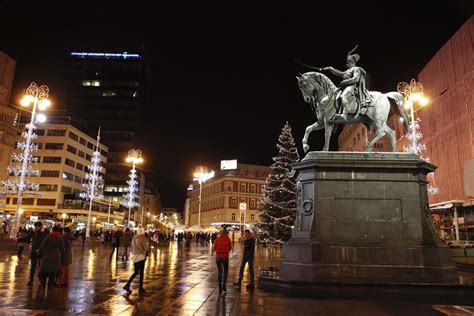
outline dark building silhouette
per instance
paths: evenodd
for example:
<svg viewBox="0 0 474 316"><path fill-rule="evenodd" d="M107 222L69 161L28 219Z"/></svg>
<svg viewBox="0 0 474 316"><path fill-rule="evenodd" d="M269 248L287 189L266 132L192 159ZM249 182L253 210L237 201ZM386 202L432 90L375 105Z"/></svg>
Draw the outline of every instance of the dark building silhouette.
<svg viewBox="0 0 474 316"><path fill-rule="evenodd" d="M64 69L64 82L67 88L66 92L67 108L86 121L88 132L95 135L101 126L101 141L109 147L106 183L104 190L105 195L121 196L126 184L130 167L124 164L128 150L135 146L137 129L139 125L141 113L148 101L148 89L150 72L146 62L143 50L136 50L127 52L114 50L94 50L81 48L76 50L69 50Z"/></svg>

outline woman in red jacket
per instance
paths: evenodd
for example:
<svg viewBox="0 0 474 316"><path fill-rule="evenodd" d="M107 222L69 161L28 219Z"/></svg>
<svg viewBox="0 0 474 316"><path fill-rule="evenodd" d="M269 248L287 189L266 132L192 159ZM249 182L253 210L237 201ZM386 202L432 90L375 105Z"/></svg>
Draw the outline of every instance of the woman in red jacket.
<svg viewBox="0 0 474 316"><path fill-rule="evenodd" d="M232 250L231 241L228 236L228 232L224 226L221 231L220 235L214 242L214 249L216 258L216 262L218 270L218 274L219 294L227 292L226 287L226 283L228 275L228 264L229 252Z"/></svg>

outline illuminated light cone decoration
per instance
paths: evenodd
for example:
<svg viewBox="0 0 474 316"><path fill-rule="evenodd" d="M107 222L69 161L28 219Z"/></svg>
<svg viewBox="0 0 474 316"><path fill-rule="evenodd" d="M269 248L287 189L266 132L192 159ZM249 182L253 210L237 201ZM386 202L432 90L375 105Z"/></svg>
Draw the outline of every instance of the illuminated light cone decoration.
<svg viewBox="0 0 474 316"><path fill-rule="evenodd" d="M128 192L122 196L126 199L120 203L129 209L128 215L127 226L130 228L131 209L140 205L137 201L138 195L138 183L137 178L136 165L143 162L142 154L141 150L130 149L126 161L132 163L132 169L130 170L129 179L127 180L128 188Z"/></svg>
<svg viewBox="0 0 474 316"><path fill-rule="evenodd" d="M102 199L103 180L101 174L102 169L101 164L99 144L100 138L100 127L99 129L96 142L95 150L92 155L90 165L88 165L88 172L85 177L86 182L82 184L88 191L80 193L80 197L84 198L85 200L89 201L89 208L87 220L86 233L86 237L90 237L90 230L91 214L93 202L94 199Z"/></svg>
<svg viewBox="0 0 474 316"><path fill-rule="evenodd" d="M18 193L15 217L10 233L9 237L13 239L16 238L19 229L22 210L21 209L22 198L25 191L37 191L40 185L28 179L31 177L39 176L39 171L34 167L39 159L32 154L38 150L38 146L33 142L37 137L35 131L36 127L35 122L44 123L46 119L45 114L37 113L37 109L44 110L52 104L48 99L49 89L46 85L39 86L33 82L29 86L24 97L21 101L22 106L27 107L33 103L32 113L30 123L26 124L25 129L21 135L23 140L16 143L16 148L21 150L20 154L14 152L11 157L11 163L7 168L7 174L15 178L2 181L3 186L8 190Z"/></svg>
<svg viewBox="0 0 474 316"><path fill-rule="evenodd" d="M412 79L410 83L402 82L398 84L397 89L404 97L406 101L405 108L410 110L410 121L409 130L406 136L410 143L409 145L402 147L405 152L416 154L425 161L430 162L430 158L422 155L422 154L427 148L426 144L421 142L423 135L420 128L420 119L415 119L415 103L424 106L428 104L428 99L423 94L423 88L422 84ZM439 189L436 185L435 181L434 172L428 173L428 176L431 180L427 190L430 195L435 195L439 193Z"/></svg>
<svg viewBox="0 0 474 316"><path fill-rule="evenodd" d="M295 182L289 177L291 170L291 165L299 160L299 155L291 131L291 127L286 123L279 137L277 147L280 153L272 159L274 162L271 167L271 172L268 176L263 191L263 197L260 201L257 213L258 217L257 232L258 236L257 240L261 243L268 243L283 244L290 239L297 212L297 187Z"/></svg>

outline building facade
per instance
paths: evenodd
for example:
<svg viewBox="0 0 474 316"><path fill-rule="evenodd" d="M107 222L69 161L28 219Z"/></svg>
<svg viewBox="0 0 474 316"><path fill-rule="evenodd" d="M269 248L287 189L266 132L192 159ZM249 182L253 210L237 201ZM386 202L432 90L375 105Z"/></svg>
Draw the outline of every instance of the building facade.
<svg viewBox="0 0 474 316"><path fill-rule="evenodd" d="M89 207L89 203L78 196L85 190L83 186L93 152L96 144L96 140L73 126L69 124L39 124L36 133L38 137L34 142L39 146L34 155L39 159L36 168L40 173L38 177L31 179L39 184L39 191L24 194L22 201L23 219L27 221L29 219L57 221L62 221L65 213L65 223L76 223L82 227L86 221ZM95 224L99 225L107 221L121 223L124 215L118 209L118 204L105 201L94 201L92 214ZM15 214L17 199L16 194L12 192L7 194L5 205L5 211L9 214ZM107 164L108 147L100 143L99 147L101 154L102 176L104 176Z"/></svg>
<svg viewBox="0 0 474 316"><path fill-rule="evenodd" d="M108 169L104 194L120 198L125 190L129 169L124 163L128 150L134 147L140 111L147 101L148 70L142 53L110 53L87 51L69 51L65 76L67 87L67 106L81 117L87 121L89 129L96 129L101 125L102 140L109 148Z"/></svg>
<svg viewBox="0 0 474 316"><path fill-rule="evenodd" d="M4 53L0 51L0 179L2 180L6 178L6 172L19 130L18 128L19 118L19 111L11 106L10 105L10 100L11 90L13 82L16 64L17 62Z"/></svg>
<svg viewBox="0 0 474 316"><path fill-rule="evenodd" d="M419 74L418 79L423 85L425 93L431 100L429 105L419 110L416 116L421 119L420 126L423 137L422 141L427 145L426 154L438 168L435 173L436 184L439 188L439 194L430 196L430 204L456 200L464 200L468 205L473 197L466 194L466 180L472 180L474 174L465 179L465 166L474 159L474 17L472 17L448 40L427 64Z"/></svg>
<svg viewBox="0 0 474 316"><path fill-rule="evenodd" d="M270 168L266 166L239 164L236 170L219 170L214 177L202 184L202 197L200 217L201 226L209 226L214 223L224 223L247 224L257 221L257 211L259 202L262 197L262 191L267 177L270 172ZM192 190L188 191L189 206L189 210L185 217L189 225L194 225L198 224L199 210L199 183L195 182Z"/></svg>

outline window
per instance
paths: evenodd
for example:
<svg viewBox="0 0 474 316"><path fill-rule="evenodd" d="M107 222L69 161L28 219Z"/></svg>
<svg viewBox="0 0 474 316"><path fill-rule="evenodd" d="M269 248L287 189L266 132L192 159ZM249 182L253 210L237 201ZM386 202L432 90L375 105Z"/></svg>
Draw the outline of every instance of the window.
<svg viewBox="0 0 474 316"><path fill-rule="evenodd" d="M237 198L235 197L231 197L231 207L237 207Z"/></svg>
<svg viewBox="0 0 474 316"><path fill-rule="evenodd" d="M224 185L225 191L232 191L233 189L233 183L231 182L225 182Z"/></svg>
<svg viewBox="0 0 474 316"><path fill-rule="evenodd" d="M36 144L38 147L38 149L43 149L43 143L36 143Z"/></svg>
<svg viewBox="0 0 474 316"><path fill-rule="evenodd" d="M74 147L70 145L67 145L67 151L71 152L71 153L75 154L77 153L77 149Z"/></svg>
<svg viewBox="0 0 474 316"><path fill-rule="evenodd" d="M82 171L84 167L82 164L78 163L76 163L76 169L81 170Z"/></svg>
<svg viewBox="0 0 474 316"><path fill-rule="evenodd" d="M57 170L41 170L41 177L59 177L59 171Z"/></svg>
<svg viewBox="0 0 474 316"><path fill-rule="evenodd" d="M22 201L22 205L34 205L34 198L23 198Z"/></svg>
<svg viewBox="0 0 474 316"><path fill-rule="evenodd" d="M68 180L73 181L74 177L73 174L67 172L63 172L63 179L67 179Z"/></svg>
<svg viewBox="0 0 474 316"><path fill-rule="evenodd" d="M61 192L67 194L72 194L72 189L71 187L63 186L61 188Z"/></svg>
<svg viewBox="0 0 474 316"><path fill-rule="evenodd" d="M49 184L40 184L39 187L39 191L50 191L48 192L53 191L57 191L58 187L57 185Z"/></svg>
<svg viewBox="0 0 474 316"><path fill-rule="evenodd" d="M74 182L81 184L83 179L79 176L75 176L74 178Z"/></svg>
<svg viewBox="0 0 474 316"><path fill-rule="evenodd" d="M117 95L115 91L106 91L102 93L102 96L107 97L112 97Z"/></svg>
<svg viewBox="0 0 474 316"><path fill-rule="evenodd" d="M92 143L88 142L87 143L87 147L90 149L94 149L94 145Z"/></svg>
<svg viewBox="0 0 474 316"><path fill-rule="evenodd" d="M250 205L248 206L252 209L254 209L256 205L255 201L256 203L255 199L250 199L250 204L249 202Z"/></svg>
<svg viewBox="0 0 474 316"><path fill-rule="evenodd" d="M150 204L150 200L151 199L147 198L147 204Z"/></svg>
<svg viewBox="0 0 474 316"><path fill-rule="evenodd" d="M241 221L244 222L245 222L245 215L243 212L241 215Z"/></svg>
<svg viewBox="0 0 474 316"><path fill-rule="evenodd" d="M92 157L90 155L86 154L85 157L86 160L90 161Z"/></svg>
<svg viewBox="0 0 474 316"><path fill-rule="evenodd" d="M36 135L40 136L44 136L45 134L45 130L43 129L38 129L35 131Z"/></svg>
<svg viewBox="0 0 474 316"><path fill-rule="evenodd" d="M100 151L103 156L106 157L107 157L108 152L102 149Z"/></svg>
<svg viewBox="0 0 474 316"><path fill-rule="evenodd" d="M85 146L87 142L86 141L85 139L81 137L79 140L79 143Z"/></svg>
<svg viewBox="0 0 474 316"><path fill-rule="evenodd" d="M69 138L75 140L73 141L78 141L78 135L77 135L74 133L70 131L69 134Z"/></svg>
<svg viewBox="0 0 474 316"><path fill-rule="evenodd" d="M236 217L235 213L232 213L232 219L230 220L235 221L235 217Z"/></svg>
<svg viewBox="0 0 474 316"><path fill-rule="evenodd" d="M85 153L83 151L79 150L78 151L77 155L82 158L85 158Z"/></svg>
<svg viewBox="0 0 474 316"><path fill-rule="evenodd" d="M241 183L240 186L240 192L246 192L246 184L245 183Z"/></svg>
<svg viewBox="0 0 474 316"><path fill-rule="evenodd" d="M66 158L65 159L65 164L74 168L75 166L75 162L73 160Z"/></svg>
<svg viewBox="0 0 474 316"><path fill-rule="evenodd" d="M61 157L45 156L44 158L43 156L43 161L41 162L46 163L61 163L62 159Z"/></svg>
<svg viewBox="0 0 474 316"><path fill-rule="evenodd" d="M255 217L254 214L251 214L251 220L252 222L255 221Z"/></svg>
<svg viewBox="0 0 474 316"><path fill-rule="evenodd" d="M63 143L46 143L45 145L45 149L58 150L62 150L63 148Z"/></svg>
<svg viewBox="0 0 474 316"><path fill-rule="evenodd" d="M67 131L63 130L58 130L52 129L47 131L47 136L65 136L65 132Z"/></svg>
<svg viewBox="0 0 474 316"><path fill-rule="evenodd" d="M256 190L256 184L251 184L250 187L250 193L257 193Z"/></svg>
<svg viewBox="0 0 474 316"><path fill-rule="evenodd" d="M56 199L38 199L37 201L37 205L39 205L54 206L56 203Z"/></svg>
<svg viewBox="0 0 474 316"><path fill-rule="evenodd" d="M6 200L6 204L10 204L10 197L7 197Z"/></svg>

